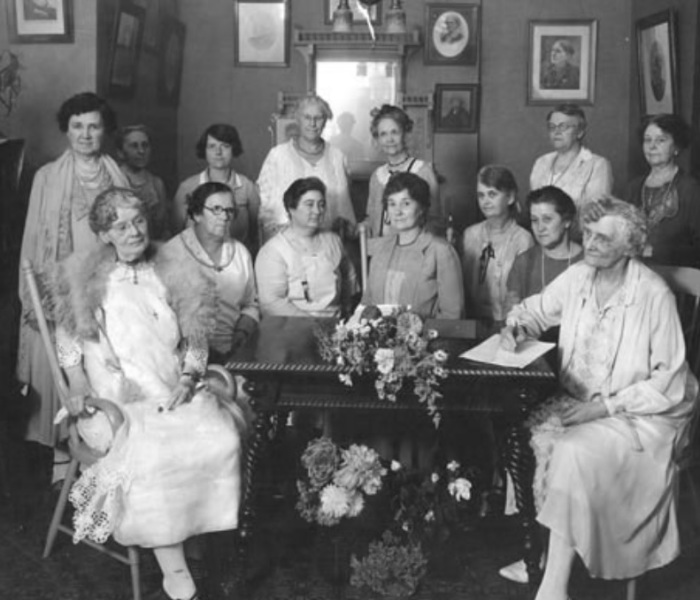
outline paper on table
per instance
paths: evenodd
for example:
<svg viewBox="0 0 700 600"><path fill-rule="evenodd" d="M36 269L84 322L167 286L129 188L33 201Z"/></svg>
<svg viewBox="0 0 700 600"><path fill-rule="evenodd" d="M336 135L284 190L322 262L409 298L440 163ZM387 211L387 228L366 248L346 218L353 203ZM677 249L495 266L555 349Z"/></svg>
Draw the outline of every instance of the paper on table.
<svg viewBox="0 0 700 600"><path fill-rule="evenodd" d="M551 349L556 344L534 340L527 340L518 344L516 351L512 352L502 349L500 345L500 334L495 334L477 346L461 354L459 358L464 358L469 360L506 367L519 368L523 368L528 365Z"/></svg>

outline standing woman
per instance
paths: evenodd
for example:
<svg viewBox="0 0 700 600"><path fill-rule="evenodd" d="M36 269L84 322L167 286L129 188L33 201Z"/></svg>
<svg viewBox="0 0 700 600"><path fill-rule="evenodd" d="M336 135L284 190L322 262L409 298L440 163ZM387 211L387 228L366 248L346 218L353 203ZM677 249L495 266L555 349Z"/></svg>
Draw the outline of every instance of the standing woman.
<svg viewBox="0 0 700 600"><path fill-rule="evenodd" d="M345 154L324 141L322 134L326 124L333 116L330 106L322 97L310 93L300 100L294 112L300 134L271 149L262 166L258 180L261 202L260 218L262 242L267 241L290 222L283 198L285 192L294 181L315 176L325 184L326 218L320 227L340 229L343 223L356 224L356 219L350 196Z"/></svg>
<svg viewBox="0 0 700 600"><path fill-rule="evenodd" d="M650 168L649 174L633 179L628 185L624 199L640 208L647 221L648 241L643 255L655 263L700 267L700 186L694 178L684 172L677 163L677 156L689 145L691 138L690 128L681 117L671 114L659 114L644 120L642 141L644 156Z"/></svg>
<svg viewBox="0 0 700 600"><path fill-rule="evenodd" d="M563 104L554 108L547 116L547 129L550 141L554 151L541 156L535 161L530 177L530 189L534 190L545 186L552 185L564 190L574 201L577 207L591 200L597 200L611 193L613 182L612 170L608 160L591 152L583 143L586 132L587 124L584 111L577 104Z"/></svg>
<svg viewBox="0 0 700 600"><path fill-rule="evenodd" d="M416 174L428 183L430 194L430 206L427 216L428 228L432 230L440 227L441 213L438 182L432 164L411 156L408 151L406 141L407 136L412 130L414 121L399 107L385 104L372 110L370 129L372 135L385 157L387 162L372 173L370 180L366 212L371 237L377 237L395 232L389 223L384 201L384 189L390 177L396 173L407 172Z"/></svg>
<svg viewBox="0 0 700 600"><path fill-rule="evenodd" d="M165 186L161 178L151 173L147 168L150 163L152 152L151 131L144 125L138 124L120 128L117 132L115 143L122 170L129 181L130 186L143 201L146 207L149 217L149 231L152 240L167 240L170 236L170 214Z"/></svg>
<svg viewBox="0 0 700 600"><path fill-rule="evenodd" d="M59 128L66 136L69 148L56 160L42 167L35 176L30 197L21 251L20 264L27 260L31 262L40 283L53 275L57 263L76 251L89 251L98 246L98 238L90 228L88 216L96 196L111 186L128 187L128 181L115 161L102 152L104 138L116 129L116 115L106 101L91 92L85 92L73 96L63 103L57 115ZM26 387L31 409L26 438L47 446L54 446L58 441L58 430L52 422L60 404L24 278L20 274L19 291L23 308L17 364L17 377ZM54 480L62 479L67 464L55 471ZM56 457L56 462L69 460L63 452L63 458Z"/></svg>
<svg viewBox="0 0 700 600"><path fill-rule="evenodd" d="M196 157L207 161L207 169L186 179L179 186L174 199L173 208L173 222L176 233L180 231L189 223L187 212L187 198L199 185L211 181L223 182L233 191L238 218L231 221L231 237L243 243L252 251L257 250L257 223L260 200L256 186L251 180L234 170L232 161L243 153L242 144L237 129L230 124L212 124L201 135L196 145Z"/></svg>
<svg viewBox="0 0 700 600"><path fill-rule="evenodd" d="M462 243L464 276L467 304L467 316L492 318L497 321L505 320L506 308L506 283L515 258L533 246L532 236L515 222L517 186L514 176L506 167L495 165L488 165L479 170L477 193L479 207L486 220L466 228Z"/></svg>

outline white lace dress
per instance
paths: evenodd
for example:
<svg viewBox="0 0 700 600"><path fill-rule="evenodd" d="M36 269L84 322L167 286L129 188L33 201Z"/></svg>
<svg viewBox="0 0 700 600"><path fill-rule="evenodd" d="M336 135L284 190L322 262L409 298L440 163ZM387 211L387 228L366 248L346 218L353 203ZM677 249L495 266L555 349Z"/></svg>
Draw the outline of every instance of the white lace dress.
<svg viewBox="0 0 700 600"><path fill-rule="evenodd" d="M183 358L179 353L180 332L175 314L166 301L166 291L149 262L135 268L120 265L110 274L98 320L101 332L99 341L80 340L61 335L58 341L60 361L64 367L78 364L81 359L95 394L120 404L126 418L106 456L84 471L72 489L70 498L76 509L74 520L77 540L86 537L103 543L111 533L120 544L153 547L175 544L200 533L236 528L240 493L240 440L230 412L207 390L201 389L190 402L170 411L159 410L168 400L183 370L204 370L206 352L187 351Z"/></svg>

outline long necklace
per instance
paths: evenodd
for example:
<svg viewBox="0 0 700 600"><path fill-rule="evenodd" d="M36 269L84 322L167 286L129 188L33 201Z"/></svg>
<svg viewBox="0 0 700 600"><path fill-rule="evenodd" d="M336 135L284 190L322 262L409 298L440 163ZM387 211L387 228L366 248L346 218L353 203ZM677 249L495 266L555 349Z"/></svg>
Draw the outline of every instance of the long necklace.
<svg viewBox="0 0 700 600"><path fill-rule="evenodd" d="M541 287L542 291L546 286L545 273L545 255L544 248L542 248L541 265ZM572 255L571 252L571 243L569 239L567 242L568 255L567 260L567 270L569 266L570 268Z"/></svg>
<svg viewBox="0 0 700 600"><path fill-rule="evenodd" d="M556 164L557 157L553 160L550 169L550 185L554 185L563 178L568 171L576 160L579 155L580 151L567 163L565 168L558 173L555 173L554 168L555 162Z"/></svg>

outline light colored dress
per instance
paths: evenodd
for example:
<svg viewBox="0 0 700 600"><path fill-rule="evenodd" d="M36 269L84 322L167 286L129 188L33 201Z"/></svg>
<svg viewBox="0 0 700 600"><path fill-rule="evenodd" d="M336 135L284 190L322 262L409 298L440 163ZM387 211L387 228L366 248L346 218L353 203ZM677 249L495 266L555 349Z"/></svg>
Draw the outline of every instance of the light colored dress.
<svg viewBox="0 0 700 600"><path fill-rule="evenodd" d="M326 200L327 208L324 227L329 228L337 217L342 217L354 224L356 219L350 196L345 155L337 148L325 143L324 151L316 163L311 163L300 155L295 148L293 139L272 148L264 161L257 181L260 193L261 207L259 220L261 225L263 241L267 241L284 226L288 223L288 217L283 202L283 194L296 179L311 177L318 177L326 186Z"/></svg>
<svg viewBox="0 0 700 600"><path fill-rule="evenodd" d="M264 245L259 252L255 264L260 304L263 315L280 316L302 316L331 317L339 315L342 307L348 305L352 295L358 291L356 273L344 250L339 237L331 232L318 232L314 237L315 250L309 251L298 243L290 229L284 229Z"/></svg>
<svg viewBox="0 0 700 600"><path fill-rule="evenodd" d="M507 279L516 257L532 247L534 243L531 234L511 220L503 232L495 236L489 233L485 221L471 226L465 230L462 241L465 294L468 317L491 318L498 321L505 320L507 308ZM493 250L493 257L487 257L489 243ZM480 273L483 269L482 264L486 265L485 277L480 277Z"/></svg>
<svg viewBox="0 0 700 600"><path fill-rule="evenodd" d="M219 265L215 264L200 244L193 229L188 228L163 246L160 252L181 264L188 263L199 270L204 278L211 282L214 291L216 307L215 324L209 335L209 346L221 355L226 355L230 352L234 330L241 316L245 315L256 321L260 320L260 313L253 264L250 254L243 244L235 240L224 241Z"/></svg>
<svg viewBox="0 0 700 600"><path fill-rule="evenodd" d="M559 355L562 391L531 418L532 444L537 461L534 489L539 521L566 541L579 554L592 576L610 579L631 578L670 562L680 553L673 490L678 472L672 457L685 442L689 414L697 397L697 382L685 363L685 346L673 294L657 275L636 260L631 260L622 286L604 306L597 305L594 289L595 269L583 263L574 264L539 294L527 299L509 314L536 336L552 325L561 325ZM575 426L563 428L560 417L563 410L576 402L604 401L609 416Z"/></svg>
<svg viewBox="0 0 700 600"><path fill-rule="evenodd" d="M369 190L366 210L370 237L376 237L396 233L391 225L384 223L383 193L389 179L395 172L409 172L419 176L429 184L430 190L430 208L427 223L429 230L439 234L444 227L442 221L442 211L440 203L439 186L432 163L412 158L405 163L404 167L390 168L387 163L379 167L371 174L369 185Z"/></svg>
<svg viewBox="0 0 700 600"><path fill-rule="evenodd" d="M126 417L107 455L85 470L72 489L70 498L75 507L75 539L86 537L103 543L111 533L120 544L156 547L179 543L194 535L236 528L240 490L240 440L230 412L209 391L201 390L188 402L171 411L159 411L177 385L183 370L204 372L207 351L191 348L183 357L179 351L180 331L177 319L167 300L167 292L150 263L142 263L133 268L119 263L108 276L99 317L101 331L97 340L80 339L62 331L58 341L59 359L64 368L82 362L96 396L112 400L120 405Z"/></svg>
<svg viewBox="0 0 700 600"><path fill-rule="evenodd" d="M570 165L561 173L555 174L553 170L554 162L557 156L557 152L551 152L539 157L534 163L530 177L530 189L534 190L550 185L558 187L567 193L576 204L577 208L589 201L594 201L612 192L613 182L612 168L608 160L598 155L594 154L586 147L581 147L578 155Z"/></svg>

